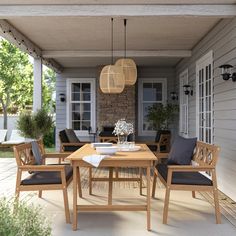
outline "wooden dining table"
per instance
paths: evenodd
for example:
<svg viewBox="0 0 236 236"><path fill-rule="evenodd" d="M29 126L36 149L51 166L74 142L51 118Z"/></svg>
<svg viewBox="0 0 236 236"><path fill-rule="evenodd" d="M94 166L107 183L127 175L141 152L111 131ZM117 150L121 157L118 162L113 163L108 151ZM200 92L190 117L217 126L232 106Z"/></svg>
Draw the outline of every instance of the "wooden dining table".
<svg viewBox="0 0 236 236"><path fill-rule="evenodd" d="M85 211L142 211L146 211L147 215L147 230L151 230L150 211L150 203L151 199L150 188L150 170L153 165L153 163L156 159L156 156L149 149L146 144L138 144L142 148L137 151L119 151L112 155L102 160L99 167L104 167L109 168L109 178L106 179L109 183L108 188L108 201L106 205L78 205L77 202L78 201L77 196L79 190L79 196L82 196L81 189L80 180L80 176L79 167L92 167L92 165L86 162L82 158L88 155L96 154L96 150L90 146L92 144L85 144L85 145L67 157L66 160L69 160L73 168L73 219L72 226L73 230L77 230L78 212ZM113 176L113 169L118 167L141 168L146 169L147 189L146 204L140 205L112 205L112 189L114 177ZM116 181L120 181L116 177Z"/></svg>

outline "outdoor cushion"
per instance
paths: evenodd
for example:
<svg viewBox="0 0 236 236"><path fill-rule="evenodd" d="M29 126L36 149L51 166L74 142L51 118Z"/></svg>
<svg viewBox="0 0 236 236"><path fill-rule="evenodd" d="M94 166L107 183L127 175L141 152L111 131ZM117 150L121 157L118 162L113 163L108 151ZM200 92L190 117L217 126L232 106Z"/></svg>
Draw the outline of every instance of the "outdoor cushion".
<svg viewBox="0 0 236 236"><path fill-rule="evenodd" d="M41 152L40 151L39 146L37 142L38 141L33 141L31 142L33 155L35 159L35 164L37 165L41 165L43 161L42 158Z"/></svg>
<svg viewBox="0 0 236 236"><path fill-rule="evenodd" d="M212 181L200 173L198 172L173 172L172 179L171 183L174 184L193 185L197 185L212 186ZM158 172L167 183L168 165L166 164L158 164L157 163L156 168L158 171Z"/></svg>
<svg viewBox="0 0 236 236"><path fill-rule="evenodd" d="M66 134L68 139L70 143L76 143L81 141L77 138L77 137L73 129L65 129Z"/></svg>
<svg viewBox="0 0 236 236"><path fill-rule="evenodd" d="M153 152L157 151L157 145L148 145L149 149ZM166 146L162 145L161 147L160 145L160 152L162 152L166 151Z"/></svg>
<svg viewBox="0 0 236 236"><path fill-rule="evenodd" d="M25 179L21 181L21 184L24 185L33 185L52 184L61 184L61 172L53 171L37 171L32 174ZM65 165L66 181L67 181L71 178L73 174L73 170L71 166L69 165Z"/></svg>
<svg viewBox="0 0 236 236"><path fill-rule="evenodd" d="M172 145L170 152L168 156L168 164L175 164L184 165L188 165L192 162L191 161L196 144L197 140L197 138L189 138L189 139L181 137L182 136L177 136L175 139L174 143Z"/></svg>
<svg viewBox="0 0 236 236"><path fill-rule="evenodd" d="M60 141L63 143L69 143L69 139L67 138L66 131L65 130L61 130L59 133Z"/></svg>
<svg viewBox="0 0 236 236"><path fill-rule="evenodd" d="M63 148L64 152L73 152L77 150L81 147L82 147L82 145L80 146L64 146Z"/></svg>

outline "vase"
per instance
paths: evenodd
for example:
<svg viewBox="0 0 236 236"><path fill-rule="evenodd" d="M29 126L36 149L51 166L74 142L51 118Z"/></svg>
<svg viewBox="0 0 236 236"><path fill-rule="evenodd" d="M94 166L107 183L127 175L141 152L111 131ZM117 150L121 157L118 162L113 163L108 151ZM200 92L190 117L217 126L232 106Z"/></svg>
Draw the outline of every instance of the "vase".
<svg viewBox="0 0 236 236"><path fill-rule="evenodd" d="M118 145L121 146L122 146L127 143L127 139L128 135L118 135Z"/></svg>

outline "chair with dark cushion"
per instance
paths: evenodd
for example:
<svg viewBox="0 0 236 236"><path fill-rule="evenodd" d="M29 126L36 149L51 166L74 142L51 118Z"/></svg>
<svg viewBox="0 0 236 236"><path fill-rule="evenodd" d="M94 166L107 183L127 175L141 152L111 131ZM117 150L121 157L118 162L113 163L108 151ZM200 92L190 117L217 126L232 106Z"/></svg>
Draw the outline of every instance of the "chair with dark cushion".
<svg viewBox="0 0 236 236"><path fill-rule="evenodd" d="M80 147L89 142L81 142L76 135L73 129L65 129L60 131L59 132L60 148L60 152L73 152L80 148Z"/></svg>
<svg viewBox="0 0 236 236"><path fill-rule="evenodd" d="M17 171L16 192L16 197L18 200L21 191L39 191L39 197L42 198L42 191L47 190L62 190L63 192L65 212L66 222L70 224L70 217L67 191L67 187L72 180L73 176L73 171L71 166L63 164L60 165L56 164L48 165L45 163L47 158L55 158L59 159L67 157L70 154L60 153L51 153L47 154L45 153L42 141L38 141L33 143L28 143L16 146L14 146L14 153L17 164ZM22 172L28 172L29 174L26 178L22 179ZM79 189L81 192L80 182L79 180Z"/></svg>
<svg viewBox="0 0 236 236"><path fill-rule="evenodd" d="M113 126L103 126L103 128L101 132L99 134L99 142L108 142L117 143L118 140L117 135L116 137L113 133L113 131L115 127Z"/></svg>
<svg viewBox="0 0 236 236"><path fill-rule="evenodd" d="M155 141L147 141L145 142L151 151L156 153L163 152L169 152L170 150L171 133L170 130L158 130L156 134Z"/></svg>
<svg viewBox="0 0 236 236"><path fill-rule="evenodd" d="M166 188L165 201L164 205L163 218L163 223L166 224L167 223L169 200L171 190L175 190L192 191L192 197L195 198L195 191L208 191L213 192L215 207L216 223L220 223L221 219L219 205L217 184L215 167L218 159L219 151L219 147L214 145L204 143L198 141L196 144L196 138L190 139L185 139L181 137L177 137L172 146L169 156L162 153L157 154L157 158L168 158L167 163L158 163L155 168L154 175L153 187L152 196L155 197L156 178L159 177L159 178ZM206 172L210 174L211 178L209 178L202 174L202 172Z"/></svg>

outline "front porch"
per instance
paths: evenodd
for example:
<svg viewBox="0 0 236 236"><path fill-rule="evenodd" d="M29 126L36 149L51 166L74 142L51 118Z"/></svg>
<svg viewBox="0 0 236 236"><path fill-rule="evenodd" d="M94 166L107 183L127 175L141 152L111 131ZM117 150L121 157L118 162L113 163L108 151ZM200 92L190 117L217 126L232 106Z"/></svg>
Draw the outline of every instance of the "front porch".
<svg viewBox="0 0 236 236"><path fill-rule="evenodd" d="M192 199L191 192L175 191L171 196L168 225L162 224L162 213L163 209L165 188L158 181L156 192L156 198L151 200L151 225L152 230L149 233L146 229L146 212L93 212L89 213L81 212L78 216L78 225L79 231L73 232L70 224L66 224L65 220L63 202L63 196L61 191L44 191L42 199L38 198L38 192L22 192L20 199L36 204L40 204L47 215L52 222L53 231L53 235L61 236L66 235L70 236L76 234L89 236L95 234L99 236L110 235L127 235L134 234L138 236L149 235L230 235L236 234L236 208L234 203L230 203L230 200L225 198L225 195L220 194L220 201L222 212L222 224L216 226L215 221L214 209L202 194L197 193L197 199ZM0 196L5 196L9 198L14 196L16 175L16 167L15 160L11 158L0 159ZM145 199L145 178L144 183L143 196L139 196L139 190L138 183L129 182L119 183L114 183L114 203L121 204L133 202L131 204L142 204ZM94 195L88 195L88 170L84 168L81 172L82 180L82 187L84 198L78 200L83 204L106 204L108 187L106 183L97 182L93 185ZM139 172L122 170L120 176L128 177L137 175ZM68 189L70 212L72 211L72 183ZM96 176L100 177L109 174L106 170L97 169Z"/></svg>

